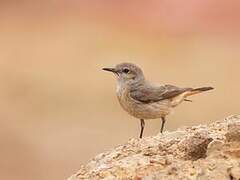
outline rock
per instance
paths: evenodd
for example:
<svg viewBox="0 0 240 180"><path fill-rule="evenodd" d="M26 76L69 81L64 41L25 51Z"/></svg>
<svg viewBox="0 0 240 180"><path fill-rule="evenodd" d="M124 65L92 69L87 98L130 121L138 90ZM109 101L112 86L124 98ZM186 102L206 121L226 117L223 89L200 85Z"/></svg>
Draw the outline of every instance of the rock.
<svg viewBox="0 0 240 180"><path fill-rule="evenodd" d="M206 155L208 145L212 140L212 138L210 138L207 131L203 131L199 132L198 131L193 134L194 135L189 135L185 138L179 143L179 148L183 153L183 158L186 160L196 160L200 158L204 158Z"/></svg>
<svg viewBox="0 0 240 180"><path fill-rule="evenodd" d="M223 180L225 179L240 180L240 116L232 116L227 118L223 121L219 121L208 125L202 125L190 127L171 132L165 132L153 137L146 137L142 139L131 139L125 144L117 147L107 152L101 154L92 159L87 165L81 167L79 172L70 177L68 180L92 179L95 180L101 179L112 180L118 179L135 180L159 180L164 179L168 180L183 179L195 180L216 179Z"/></svg>
<svg viewBox="0 0 240 180"><path fill-rule="evenodd" d="M232 116L232 117L227 119L229 119L228 128L228 130L226 134L227 141L240 141L240 118L237 116Z"/></svg>

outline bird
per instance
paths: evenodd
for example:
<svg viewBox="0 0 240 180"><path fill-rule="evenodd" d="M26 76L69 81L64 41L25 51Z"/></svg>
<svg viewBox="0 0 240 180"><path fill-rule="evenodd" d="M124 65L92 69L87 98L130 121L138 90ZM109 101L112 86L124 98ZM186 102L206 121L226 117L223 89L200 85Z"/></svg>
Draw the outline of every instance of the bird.
<svg viewBox="0 0 240 180"><path fill-rule="evenodd" d="M157 85L148 81L145 77L143 72L141 68L134 64L125 62L126 63L121 63L112 68L102 68L102 70L114 73L116 77L117 81L117 88L116 92L118 100L122 108L132 116L140 120L141 128L139 138L142 138L144 130L145 124L145 120L152 119L161 119L161 127L160 132L163 133L164 128L166 120L166 116L168 116L173 110L176 107L184 101L192 101L186 98L190 96L197 94L214 89L213 87L189 88L182 88L169 84L163 84Z"/></svg>

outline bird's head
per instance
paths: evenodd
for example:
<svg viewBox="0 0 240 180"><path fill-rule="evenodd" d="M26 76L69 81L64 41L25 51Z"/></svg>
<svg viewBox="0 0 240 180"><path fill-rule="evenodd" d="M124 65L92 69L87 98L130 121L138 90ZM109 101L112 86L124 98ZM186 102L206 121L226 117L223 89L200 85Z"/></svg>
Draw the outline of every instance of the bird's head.
<svg viewBox="0 0 240 180"><path fill-rule="evenodd" d="M144 81L144 75L142 71L139 67L134 64L130 63L122 63L117 65L113 68L103 68L103 70L113 72L116 76L119 83L122 83L127 85L131 85Z"/></svg>

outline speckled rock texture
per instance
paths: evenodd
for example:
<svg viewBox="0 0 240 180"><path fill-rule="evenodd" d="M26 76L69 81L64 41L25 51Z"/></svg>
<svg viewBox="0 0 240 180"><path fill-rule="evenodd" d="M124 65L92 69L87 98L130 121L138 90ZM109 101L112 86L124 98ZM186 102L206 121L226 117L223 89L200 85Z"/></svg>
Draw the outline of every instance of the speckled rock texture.
<svg viewBox="0 0 240 180"><path fill-rule="evenodd" d="M210 180L214 179L219 180L240 180L240 116L230 116L222 121L216 122L209 125L201 125L179 129L173 132L165 132L153 137L146 137L142 139L131 139L125 144L117 147L107 152L100 154L94 158L86 165L81 167L79 171L67 180L79 180L83 179L96 180L102 179L111 180L192 180Z"/></svg>

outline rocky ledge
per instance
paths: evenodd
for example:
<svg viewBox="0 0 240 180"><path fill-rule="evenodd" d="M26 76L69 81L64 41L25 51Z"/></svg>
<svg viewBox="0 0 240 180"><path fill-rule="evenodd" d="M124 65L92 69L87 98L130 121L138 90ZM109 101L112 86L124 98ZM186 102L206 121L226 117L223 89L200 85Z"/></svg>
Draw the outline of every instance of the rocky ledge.
<svg viewBox="0 0 240 180"><path fill-rule="evenodd" d="M85 179L96 180L100 179L113 180L129 180L172 180L180 179L199 180L210 180L214 179L221 180L240 180L240 116L232 116L220 121L207 125L201 125L190 127L181 128L173 132L165 132L153 137L146 137L142 139L131 139L125 144L117 147L107 152L100 154L94 158L86 165L81 167L79 171L67 180L76 180Z"/></svg>

